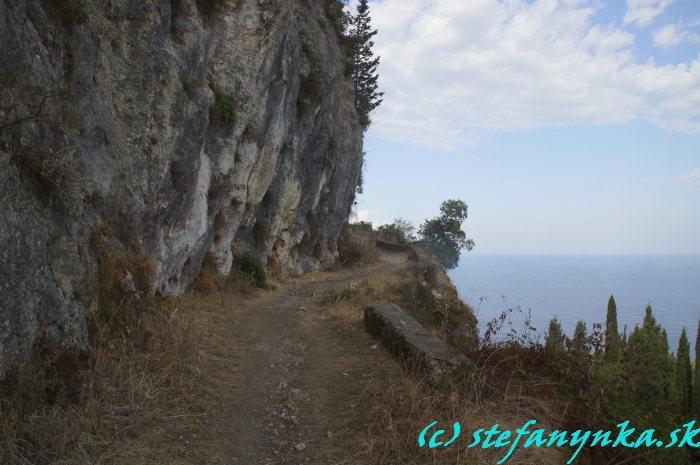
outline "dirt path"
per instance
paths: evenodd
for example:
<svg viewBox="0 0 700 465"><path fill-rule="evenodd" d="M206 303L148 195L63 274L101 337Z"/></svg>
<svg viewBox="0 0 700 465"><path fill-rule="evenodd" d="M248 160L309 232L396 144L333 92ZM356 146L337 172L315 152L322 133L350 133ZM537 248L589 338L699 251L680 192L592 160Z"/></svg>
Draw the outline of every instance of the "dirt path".
<svg viewBox="0 0 700 465"><path fill-rule="evenodd" d="M230 308L218 326L235 342L237 359L232 363L237 385L231 389L229 400L221 412L219 436L222 446L217 464L320 464L351 463L338 438L343 436L347 424L358 420L362 416L357 400L371 378L401 376L401 368L383 348L365 332L361 316L355 310L353 315L336 315L328 311L329 298L354 281L364 280L381 273L394 273L407 264L406 255L378 251L380 262L362 270L312 273L279 285L277 289L235 303L223 301L219 303Z"/></svg>

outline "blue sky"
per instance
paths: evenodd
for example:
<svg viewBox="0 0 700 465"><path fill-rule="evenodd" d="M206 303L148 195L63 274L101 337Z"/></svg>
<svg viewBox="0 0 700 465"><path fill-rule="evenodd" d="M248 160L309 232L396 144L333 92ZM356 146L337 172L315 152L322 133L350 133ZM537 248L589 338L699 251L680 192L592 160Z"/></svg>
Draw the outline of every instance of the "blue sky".
<svg viewBox="0 0 700 465"><path fill-rule="evenodd" d="M365 136L366 163L364 193L358 199L355 218L381 224L402 216L416 226L437 214L441 201L457 197L469 204L469 217L463 228L476 243L475 253L700 253L700 0L468 0L383 0L369 3L373 26L380 31L375 38L375 56L381 56L380 83L385 102L372 114L373 124Z"/></svg>

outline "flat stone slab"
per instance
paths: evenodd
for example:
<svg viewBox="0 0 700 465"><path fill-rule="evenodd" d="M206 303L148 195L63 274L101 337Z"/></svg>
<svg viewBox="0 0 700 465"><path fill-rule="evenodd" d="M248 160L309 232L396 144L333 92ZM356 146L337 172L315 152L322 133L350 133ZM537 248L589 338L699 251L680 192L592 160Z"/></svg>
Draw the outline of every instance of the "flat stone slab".
<svg viewBox="0 0 700 465"><path fill-rule="evenodd" d="M451 348L441 339L431 334L414 318L399 307L393 304L372 304L365 309L364 319L368 332L376 338L380 339L389 350L403 360L408 369L426 372L436 383L441 380L445 372L458 365L469 364L469 360L462 354Z"/></svg>

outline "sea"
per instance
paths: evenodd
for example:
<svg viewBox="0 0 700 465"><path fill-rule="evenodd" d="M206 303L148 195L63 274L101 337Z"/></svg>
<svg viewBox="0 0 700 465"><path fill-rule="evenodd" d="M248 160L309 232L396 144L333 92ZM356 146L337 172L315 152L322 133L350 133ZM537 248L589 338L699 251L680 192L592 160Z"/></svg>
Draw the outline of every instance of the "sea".
<svg viewBox="0 0 700 465"><path fill-rule="evenodd" d="M605 323L608 299L614 296L618 313L618 329L622 333L626 324L628 336L636 325L642 325L646 306L651 305L654 317L668 333L670 351L676 353L682 329L686 328L693 360L700 313L700 255L569 255L481 254L473 253L462 253L458 267L448 272L462 299L473 308L479 321L480 333L484 333L485 323L510 308L511 323L505 325L496 339L505 339L509 330L521 331L528 310L531 316L530 324L543 342L550 320L555 314L561 322L564 332L571 338L578 320L585 320L589 334L594 323Z"/></svg>

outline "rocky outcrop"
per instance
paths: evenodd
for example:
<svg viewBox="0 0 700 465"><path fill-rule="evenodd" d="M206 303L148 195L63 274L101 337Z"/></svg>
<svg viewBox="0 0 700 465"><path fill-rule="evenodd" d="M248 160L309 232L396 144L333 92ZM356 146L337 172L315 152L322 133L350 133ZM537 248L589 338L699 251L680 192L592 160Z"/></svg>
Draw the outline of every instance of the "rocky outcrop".
<svg viewBox="0 0 700 465"><path fill-rule="evenodd" d="M335 258L337 238L350 211L362 164L362 129L353 106L352 83L347 78L341 41L321 2L302 0L110 0L106 1L4 0L0 2L0 81L0 172L0 378L7 367L26 361L36 339L78 347L87 345L87 316L95 309L101 253L149 260L149 286L140 286L134 271L119 278L137 292L181 294L197 276L206 254L222 274L231 271L237 253L253 252L265 260L271 274L301 274Z"/></svg>

